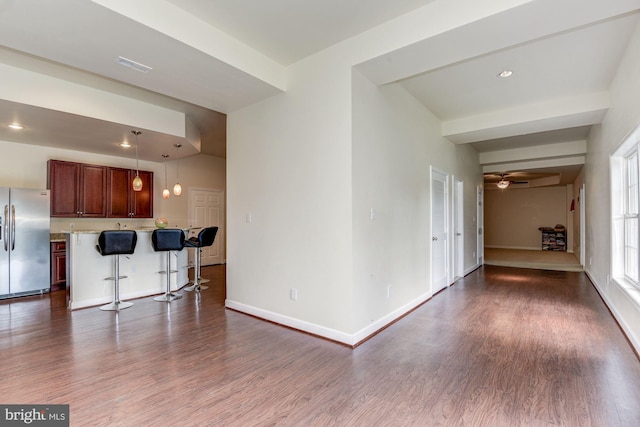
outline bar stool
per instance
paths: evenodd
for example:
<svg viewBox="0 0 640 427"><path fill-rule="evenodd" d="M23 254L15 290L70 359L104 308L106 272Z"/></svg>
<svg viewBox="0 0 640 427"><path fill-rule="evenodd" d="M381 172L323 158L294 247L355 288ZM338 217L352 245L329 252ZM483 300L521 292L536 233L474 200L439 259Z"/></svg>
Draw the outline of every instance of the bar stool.
<svg viewBox="0 0 640 427"><path fill-rule="evenodd" d="M202 283L206 283L206 281L202 279L200 274L201 266L200 253L202 247L207 247L212 245L215 239L218 229L217 225L216 227L207 227L202 229L196 238L196 236L190 238L185 241L185 247L194 248L194 261L195 265L194 272L194 279L191 286L185 287L185 291L198 291L208 289L208 286L203 286Z"/></svg>
<svg viewBox="0 0 640 427"><path fill-rule="evenodd" d="M101 232L98 238L98 243L96 246L97 251L103 256L113 256L114 262L114 276L105 278L105 280L114 280L114 298L113 302L100 307L101 310L110 311L116 311L130 307L133 303L120 301L119 292L119 280L129 276L120 276L119 271L119 255L133 254L137 241L137 235L135 231L129 230L107 230Z"/></svg>
<svg viewBox="0 0 640 427"><path fill-rule="evenodd" d="M185 244L185 236L183 230L179 229L157 229L152 232L152 245L155 252L162 251L166 252L167 265L167 269L159 272L159 273L167 275L167 285L165 294L154 298L155 301L164 301L168 302L182 298L182 295L175 294L171 292L171 283L170 279L171 273L177 273L178 270L170 270L171 258L171 251L181 251Z"/></svg>

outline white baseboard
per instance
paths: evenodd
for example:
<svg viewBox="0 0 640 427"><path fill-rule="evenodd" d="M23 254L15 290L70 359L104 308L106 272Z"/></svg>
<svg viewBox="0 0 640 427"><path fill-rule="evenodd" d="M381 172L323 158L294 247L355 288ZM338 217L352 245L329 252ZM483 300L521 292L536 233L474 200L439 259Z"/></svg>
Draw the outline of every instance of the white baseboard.
<svg viewBox="0 0 640 427"><path fill-rule="evenodd" d="M480 264L475 264L464 271L464 276L466 276L482 266L478 265Z"/></svg>
<svg viewBox="0 0 640 427"><path fill-rule="evenodd" d="M348 345L353 346L359 343L384 328L431 298L431 293L424 294L381 318L355 333L351 334L302 320L252 306L228 299L225 302L225 307L295 329Z"/></svg>
<svg viewBox="0 0 640 427"><path fill-rule="evenodd" d="M625 321L619 314L616 310L614 305L610 301L607 296L603 291L602 288L590 273L589 271L585 270L585 272L590 280L594 285L598 292L600 296L603 300L610 311L613 315L617 322L623 330L627 338L636 351L636 353L640 354L640 343L635 338L632 330Z"/></svg>

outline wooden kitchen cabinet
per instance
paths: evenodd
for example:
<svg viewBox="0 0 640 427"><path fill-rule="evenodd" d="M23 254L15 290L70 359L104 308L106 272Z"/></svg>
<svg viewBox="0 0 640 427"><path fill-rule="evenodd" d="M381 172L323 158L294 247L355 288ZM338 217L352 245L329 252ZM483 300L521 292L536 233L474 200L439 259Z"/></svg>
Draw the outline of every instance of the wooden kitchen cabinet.
<svg viewBox="0 0 640 427"><path fill-rule="evenodd" d="M51 217L74 217L97 218L106 216L107 167L55 160L49 160L48 187L51 191Z"/></svg>
<svg viewBox="0 0 640 427"><path fill-rule="evenodd" d="M153 172L145 171L139 171L139 175L143 181L143 189L139 192L134 192L131 186L132 181L135 176L135 170L54 160L49 160L48 187L51 191L51 217L70 218L74 217L93 218L153 218Z"/></svg>
<svg viewBox="0 0 640 427"><path fill-rule="evenodd" d="M66 288L66 242L51 242L51 291L60 290Z"/></svg>
<svg viewBox="0 0 640 427"><path fill-rule="evenodd" d="M114 218L153 218L153 173L146 171L139 171L139 175L143 182L143 187L141 192L132 191L132 182L137 171L123 168L113 168L109 167L107 172L108 178L107 209L107 217Z"/></svg>

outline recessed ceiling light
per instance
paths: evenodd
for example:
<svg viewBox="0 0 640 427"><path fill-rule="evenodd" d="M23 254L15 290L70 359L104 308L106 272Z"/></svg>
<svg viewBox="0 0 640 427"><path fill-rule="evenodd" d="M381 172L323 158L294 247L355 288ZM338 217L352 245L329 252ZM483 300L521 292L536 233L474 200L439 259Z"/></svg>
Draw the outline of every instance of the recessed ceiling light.
<svg viewBox="0 0 640 427"><path fill-rule="evenodd" d="M133 69L140 72L147 73L151 70L152 70L152 67L148 66L132 60L119 56L116 60L117 63L122 65Z"/></svg>
<svg viewBox="0 0 640 427"><path fill-rule="evenodd" d="M126 141L121 142L119 145L124 148L131 148L131 146L128 141L124 140Z"/></svg>
<svg viewBox="0 0 640 427"><path fill-rule="evenodd" d="M13 124L9 124L8 127L15 130L20 130L24 129L24 127L18 123L11 123Z"/></svg>
<svg viewBox="0 0 640 427"><path fill-rule="evenodd" d="M507 78L513 75L513 71L511 70L502 70L497 76L497 77L502 78Z"/></svg>

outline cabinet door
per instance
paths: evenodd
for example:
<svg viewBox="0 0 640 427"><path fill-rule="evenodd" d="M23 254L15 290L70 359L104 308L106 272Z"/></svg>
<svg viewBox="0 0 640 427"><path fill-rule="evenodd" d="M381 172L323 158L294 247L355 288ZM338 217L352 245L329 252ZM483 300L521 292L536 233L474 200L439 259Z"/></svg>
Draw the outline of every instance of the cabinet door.
<svg viewBox="0 0 640 427"><path fill-rule="evenodd" d="M51 217L77 217L80 211L78 200L78 191L80 179L80 168L78 163L69 162L54 160L49 160L49 181L48 186L51 195L50 210Z"/></svg>
<svg viewBox="0 0 640 427"><path fill-rule="evenodd" d="M59 290L65 287L66 281L66 258L65 243L56 243L51 243L51 291Z"/></svg>
<svg viewBox="0 0 640 427"><path fill-rule="evenodd" d="M125 218L130 217L130 202L129 204L131 182L129 178L130 174L128 169L118 168L108 168L107 174L108 176L107 213L107 217L118 218Z"/></svg>
<svg viewBox="0 0 640 427"><path fill-rule="evenodd" d="M106 207L107 169L105 166L100 166L80 164L81 175L80 200L79 202L81 217L100 217L104 218L106 215Z"/></svg>
<svg viewBox="0 0 640 427"><path fill-rule="evenodd" d="M132 216L136 218L153 218L153 172L139 171L139 175L142 180L143 184L142 190L140 192L136 192L131 189L131 208ZM135 175L135 171L131 170L131 180Z"/></svg>

